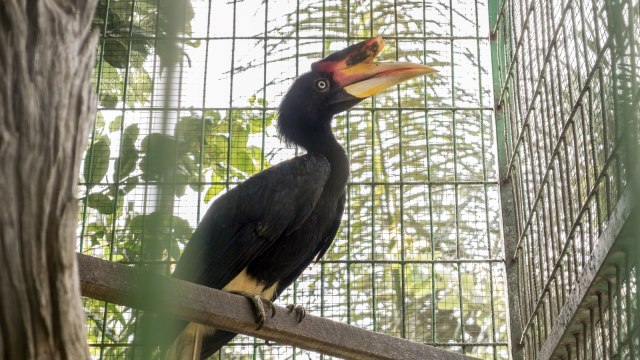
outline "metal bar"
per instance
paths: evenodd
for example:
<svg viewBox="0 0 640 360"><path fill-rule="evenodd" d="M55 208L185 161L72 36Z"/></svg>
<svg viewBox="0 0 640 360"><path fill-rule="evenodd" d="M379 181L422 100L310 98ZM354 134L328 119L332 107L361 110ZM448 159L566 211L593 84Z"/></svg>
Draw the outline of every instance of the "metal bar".
<svg viewBox="0 0 640 360"><path fill-rule="evenodd" d="M574 122L573 117L580 106L582 99L587 91L587 87L594 75L598 72L599 68L598 66L594 66L583 89L579 97L573 105L571 113L564 124L561 132L555 145L550 158L539 188L533 202L529 207L529 209L535 209L541 200L545 184L548 184L548 178L553 168L555 158L559 155L562 149L561 146L566 145L563 139ZM528 217L522 229L519 238L518 247L529 228L533 219L533 212L531 212ZM606 47L602 49L601 54L597 60L598 62L602 59L607 48ZM508 175L513 168L513 161L511 161L508 166ZM603 173L602 171L600 177Z"/></svg>
<svg viewBox="0 0 640 360"><path fill-rule="evenodd" d="M372 108L365 106L355 106L350 110L359 110L373 113L379 111L386 111L395 110L432 112L441 111L490 111L494 108L485 106L481 107L467 106L454 107L450 106L426 107L405 107L379 106ZM278 111L278 107L268 107L256 106L252 107L248 106L222 107L189 107L191 108L173 107L169 106L166 109L173 111L229 111L233 110L237 111L250 110ZM158 111L164 111L165 107L143 106L137 107L127 107L125 111L143 110ZM100 108L99 106L98 110L114 110L110 108Z"/></svg>
<svg viewBox="0 0 640 360"><path fill-rule="evenodd" d="M481 109L480 114L480 129L482 165L482 179L487 182L487 164L485 142L485 132L484 113ZM480 40L476 40L476 58L477 64L479 101L480 107L484 106L483 84L481 51ZM494 281L490 279L489 284L489 291L491 322L491 340L495 341L497 337L496 326L496 320L494 304L495 302L494 285ZM488 209L485 209L486 237L488 254L489 258L493 258L493 252L491 240L491 235L489 215ZM480 24L478 6L478 2L474 1L474 12L476 24ZM483 186L484 204L489 205L488 192L488 187L486 184ZM488 263L489 273L489 278L494 279L494 264ZM493 360L497 360L498 354L497 349L493 348ZM476 27L476 37L480 39L479 27Z"/></svg>
<svg viewBox="0 0 640 360"><path fill-rule="evenodd" d="M351 189L349 186L345 192L347 202L345 207L345 211L347 219L347 223L346 227L347 231L346 257L347 263L346 269L347 275L347 297L346 301L347 311L347 323L351 324L352 320L352 313L351 309L352 305L351 291L352 273L352 266L349 265L352 260L352 250L351 248L353 237L351 226L352 222L352 206ZM346 26L347 38L347 45L351 45L351 1L347 0ZM351 123L351 112L347 110L346 117L346 145L347 153L351 153L351 137L350 133Z"/></svg>
<svg viewBox="0 0 640 360"><path fill-rule="evenodd" d="M611 215L606 228L600 236L588 261L584 266L573 290L567 299L551 330L548 334L536 358L542 360L550 359L558 346L567 332L581 304L585 299L593 282L605 263L615 241L629 218L634 206L631 195L631 191L627 189L620 199Z"/></svg>
<svg viewBox="0 0 640 360"><path fill-rule="evenodd" d="M232 30L232 34L231 45L232 43L231 56L230 77L229 102L227 138L227 157L225 178L228 183L230 181L231 155L231 145L233 136L232 132L233 102L234 76L236 49L237 13L237 0L233 0Z"/></svg>
<svg viewBox="0 0 640 360"><path fill-rule="evenodd" d="M624 262L627 273L624 280L625 292L624 296L625 300L625 304L626 334L627 334L626 345L629 350L629 359L635 359L637 350L634 345L632 339L635 331L634 327L637 326L638 320L634 325L634 320L630 313L633 306L633 301L637 301L637 297L633 300L631 297L631 291L634 287L631 282L631 272L633 268L632 255L630 252L626 252Z"/></svg>
<svg viewBox="0 0 640 360"><path fill-rule="evenodd" d="M403 182L397 181L364 181L350 182L346 185L349 187L356 186L390 186L413 185L423 185L435 187L450 185L455 186L497 185L498 185L497 181L442 181L436 180L434 181L407 181ZM204 181L200 182L180 181L171 182L147 181L148 185L168 184L177 185L195 185L199 186L210 185L237 185L241 183L241 181ZM113 183L91 183L91 185L100 186L107 186ZM88 183L80 182L79 185L88 185Z"/></svg>
<svg viewBox="0 0 640 360"><path fill-rule="evenodd" d="M525 30L527 29L530 18L531 13L533 12L535 0L530 0L531 2L528 8L525 19L521 25L521 32L517 38L518 39L513 49L511 49L515 56L518 52L522 48L522 44L525 38L524 35ZM501 83L497 84L498 85L496 88L500 89L498 100L502 103L502 96L506 91L507 84L511 79L515 66L519 62L514 61L509 64L509 67L506 72L507 76ZM515 32L515 28L512 34L512 36ZM511 3L511 1L505 1L506 2ZM553 41L555 42L555 38ZM498 23L495 24L498 25Z"/></svg>
<svg viewBox="0 0 640 360"><path fill-rule="evenodd" d="M487 263L494 264L500 264L504 263L504 259L500 258L482 259L464 259L464 258L452 260L439 259L427 260L429 259L423 260L369 260L347 259L343 260L339 259L323 259L318 260L318 263L331 264L374 264L372 263L404 265L413 264L483 264ZM129 261L118 261L117 263L125 265L167 263L167 260L142 260L133 262ZM169 261L168 264L174 264L178 261Z"/></svg>
<svg viewBox="0 0 640 360"><path fill-rule="evenodd" d="M267 87L266 80L267 82L268 48L268 40L267 36L268 30L269 0L265 0L264 3L265 8L264 21L263 55L263 59L262 74L263 78L262 89L262 98L267 100ZM264 171L266 134L266 101L261 103L262 110L261 125L261 148L260 171ZM258 350L257 341L258 339L254 338L254 359L257 359L257 348ZM292 286L294 292L293 297L297 299L297 289L298 285L296 280ZM293 360L296 360L296 353L294 349L293 356Z"/></svg>
<svg viewBox="0 0 640 360"><path fill-rule="evenodd" d="M520 301L518 270L518 263L513 256L516 252L517 235L516 214L513 185L505 176L507 172L506 167L508 160L506 150L508 135L505 128L505 116L504 107L500 104L501 98L499 93L494 93L496 141L497 145L498 171L500 182L500 193L502 228L505 258L507 319L508 319L508 336L510 347L510 358L514 360L524 360L523 348L520 342L522 325L520 316L518 312ZM505 54L500 51L497 41L498 26L501 18L498 12L503 13L506 8L504 4L511 2L504 1L503 6L498 10L497 0L489 0L489 15L490 27L494 29L491 38L492 69L494 89L501 88L501 83L499 67L504 61Z"/></svg>
<svg viewBox="0 0 640 360"><path fill-rule="evenodd" d="M205 111L202 111L200 134L200 143L198 164L204 164L205 142ZM209 67L205 65L203 76L202 108L204 109L206 105L208 73ZM212 2L208 2L207 31L207 35L209 35L211 30L211 18ZM205 40L205 63L208 63L210 44L209 40ZM200 184L204 183L203 176L203 170L201 166L198 170L198 181ZM199 222L201 219L201 207L198 205L196 209L197 214L196 218ZM203 195L201 191L197 191L198 204L202 203Z"/></svg>
<svg viewBox="0 0 640 360"><path fill-rule="evenodd" d="M405 261L405 237L404 214L404 207L401 205L404 204L404 167L403 162L404 158L403 145L403 121L402 110L398 110L399 138L398 144L399 148L399 180L401 184L399 187L399 200L400 206L399 210L400 226L400 260ZM405 264L402 264L400 277L401 285L400 303L401 325L401 337L406 339L406 319L407 315L406 306L406 283L405 285L406 271ZM397 0L393 0L394 14L394 27L395 35L398 35L398 5ZM396 86L396 94L398 98L398 107L402 109L400 86ZM395 60L399 61L399 49L400 45L396 39L395 54Z"/></svg>
<svg viewBox="0 0 640 360"><path fill-rule="evenodd" d="M571 243L568 239L564 244L557 259L552 272L547 278L547 280L541 290L541 294L548 293L551 282L559 270L562 269L561 262L564 256L568 253ZM574 221L570 227L571 230L567 233L566 238L571 240L574 236L576 230L582 219L582 215L589 209L589 201L587 200L582 206L578 214L574 217ZM534 315L542 304L544 298L541 296L530 299L536 303L529 312L530 316L524 326L522 331L526 332L532 324L534 319ZM604 166L600 175L598 178L597 183L606 177L606 171L608 167ZM588 196L588 199L593 198L598 195L598 191L595 187ZM608 163L614 158L615 152L609 157Z"/></svg>
<svg viewBox="0 0 640 360"><path fill-rule="evenodd" d="M96 71L97 76L95 93L99 96L102 83L102 76L104 60L104 51L106 40L103 36L100 40L100 49L97 60L98 64ZM83 253L84 242L84 238L87 215L87 203L88 199L85 197L82 201L82 219L79 227L80 239L78 249L79 252ZM92 164L93 158L93 145L95 142L96 132L94 126L89 140L88 149L90 149L85 156L85 160ZM108 26L109 18L108 14L110 8L111 0L106 0L105 4L104 25L100 30L105 33ZM85 184L85 191L88 195L90 189L89 182ZM89 174L83 174L90 177L94 169L90 166L89 170Z"/></svg>
<svg viewBox="0 0 640 360"><path fill-rule="evenodd" d="M394 360L426 358L441 360L473 359L464 355L377 333L311 315L307 315L301 324L286 308L279 307L274 317L269 319L261 330L256 330L254 310L249 302L243 301L236 295L167 277L84 255L78 254L78 260L82 291L85 296L133 307L150 305L144 299L153 296L160 308L165 309L167 314L215 328L254 336L269 340L348 359L383 359ZM163 283L163 289L152 288L154 294L149 294L145 285L151 283Z"/></svg>
<svg viewBox="0 0 640 360"><path fill-rule="evenodd" d="M264 39L277 40L290 40L291 36L273 36L269 35L243 36L217 36L214 35L205 37L200 36L178 37L178 41L187 40L191 41L220 40L260 40ZM401 36L385 34L383 38L393 40L413 41L434 40L477 40L476 36L436 36L432 35L420 36L409 36L405 35ZM299 36L299 40L327 40L342 41L355 40L356 42L368 39L371 36L358 36L348 35L342 36L334 35L308 36ZM106 38L113 39L149 40L162 39L166 39L166 37L161 35L155 36L134 35L130 36L107 35Z"/></svg>
<svg viewBox="0 0 640 360"><path fill-rule="evenodd" d="M422 345L433 347L461 347L462 345L469 346L496 346L505 347L509 344L505 342L470 342L466 343L454 342L442 342L438 343L427 343ZM135 347L140 345L133 342L119 343L87 343L91 347ZM256 341L247 342L249 341L235 341L234 339L233 345L238 346L256 346ZM268 344L265 340L264 342L257 344L257 346ZM469 359L468 357L465 359Z"/></svg>

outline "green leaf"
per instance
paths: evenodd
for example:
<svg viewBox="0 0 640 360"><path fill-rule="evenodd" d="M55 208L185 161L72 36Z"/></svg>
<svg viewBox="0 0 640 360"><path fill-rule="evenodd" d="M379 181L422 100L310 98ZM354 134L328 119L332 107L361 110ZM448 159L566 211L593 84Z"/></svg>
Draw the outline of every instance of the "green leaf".
<svg viewBox="0 0 640 360"><path fill-rule="evenodd" d="M103 56L104 60L114 67L120 69L125 69L127 65L127 53L128 53L126 44L122 41L118 39L114 38L107 38L105 42L104 47Z"/></svg>
<svg viewBox="0 0 640 360"><path fill-rule="evenodd" d="M148 102L152 92L152 86L153 84L151 78L145 69L141 69L134 72L130 78L129 83L129 91L127 99L129 105L133 106L137 102L144 105Z"/></svg>
<svg viewBox="0 0 640 360"><path fill-rule="evenodd" d="M88 149L85 159L83 175L86 182L90 188L103 179L107 172L109 166L110 150L110 142L108 138L104 137L94 142Z"/></svg>
<svg viewBox="0 0 640 360"><path fill-rule="evenodd" d="M188 221L182 218L177 216L173 216L173 227L174 237L180 240L187 240L192 236L193 230L190 226Z"/></svg>
<svg viewBox="0 0 640 360"><path fill-rule="evenodd" d="M102 68L100 82L100 94L99 92L100 106L107 108L115 108L122 97L124 88L124 76L114 67L106 61L102 63Z"/></svg>
<svg viewBox="0 0 640 360"><path fill-rule="evenodd" d="M105 124L105 120L100 110L99 112L98 110L97 114L94 128L96 133L102 133L103 129L104 131Z"/></svg>
<svg viewBox="0 0 640 360"><path fill-rule="evenodd" d="M129 151L127 152L123 152L123 156L116 158L116 164L119 164L119 169L115 169L114 174L114 178L117 182L125 178L135 170L138 158L138 154L137 151Z"/></svg>
<svg viewBox="0 0 640 360"><path fill-rule="evenodd" d="M261 148L256 146L248 146L247 148L247 152L250 157L253 161L254 166L254 170L259 170L259 166L261 161L263 157ZM268 164L265 158L265 165L267 168Z"/></svg>
<svg viewBox="0 0 640 360"><path fill-rule="evenodd" d="M101 193L91 193L87 198L87 204L88 206L97 210L102 214L107 215L113 214L115 210L113 204L113 199L106 195Z"/></svg>
<svg viewBox="0 0 640 360"><path fill-rule="evenodd" d="M121 115L119 115L115 117L115 118L109 125L109 131L111 132L115 132L120 130L122 125L122 120L123 120Z"/></svg>
<svg viewBox="0 0 640 360"><path fill-rule="evenodd" d="M204 153L211 157L211 163L218 161L226 162L227 158L227 146L228 138L224 135L213 134L206 137L204 149Z"/></svg>
<svg viewBox="0 0 640 360"><path fill-rule="evenodd" d="M167 164L172 164L175 162L177 142L171 137L161 134L154 133L148 135L142 140L141 149L143 156L139 164L142 174L144 180L157 180L170 169L167 169Z"/></svg>
<svg viewBox="0 0 640 360"><path fill-rule="evenodd" d="M142 232L144 222L147 215L137 215L131 219L127 225L130 232L134 234L138 234Z"/></svg>
<svg viewBox="0 0 640 360"><path fill-rule="evenodd" d="M219 184L213 184L207 191L204 198L205 203L207 203L213 198L219 194L219 193L225 189L225 185Z"/></svg>
<svg viewBox="0 0 640 360"><path fill-rule="evenodd" d="M258 169L249 153L246 149L241 149L235 153L232 157L232 161L231 163L233 167L246 174L251 175L254 171Z"/></svg>
<svg viewBox="0 0 640 360"><path fill-rule="evenodd" d="M218 111L212 110L206 110L204 113L204 118L210 120L215 124L219 124L222 118L222 117Z"/></svg>
<svg viewBox="0 0 640 360"><path fill-rule="evenodd" d="M454 293L449 294L438 300L436 305L436 309L441 310L459 310L460 308L460 301L457 292L452 292Z"/></svg>
<svg viewBox="0 0 640 360"><path fill-rule="evenodd" d="M146 72L143 67L145 61L150 54L149 49L152 44L150 41L146 40L131 41L131 46L130 67ZM138 33L139 36L152 36L151 34L147 34L140 30Z"/></svg>
<svg viewBox="0 0 640 360"><path fill-rule="evenodd" d="M118 102L118 96L114 94L110 93L102 93L100 96L100 105L105 108L112 109L116 107Z"/></svg>
<svg viewBox="0 0 640 360"><path fill-rule="evenodd" d="M102 236L106 233L107 229L105 225L95 222L93 222L88 224L86 229L86 233L94 234Z"/></svg>
<svg viewBox="0 0 640 360"><path fill-rule="evenodd" d="M240 147L245 147L248 141L249 137L249 133L248 129L244 127L239 124L234 124L233 128L232 129L232 148Z"/></svg>
<svg viewBox="0 0 640 360"><path fill-rule="evenodd" d="M91 246L95 246L99 245L101 239L103 239L107 232L107 229L105 225L94 222L88 224L86 229L85 234L89 236L91 240Z"/></svg>
<svg viewBox="0 0 640 360"><path fill-rule="evenodd" d="M118 218L122 216L123 215L124 197L125 193L121 188L118 192L118 194L116 204L116 215Z"/></svg>
<svg viewBox="0 0 640 360"><path fill-rule="evenodd" d="M129 193L131 191L137 186L139 182L139 178L137 177L132 177L128 179L127 179L126 183L123 189L125 193Z"/></svg>
<svg viewBox="0 0 640 360"><path fill-rule="evenodd" d="M135 140L136 142L139 135L139 128L137 124L135 124L128 126L124 131L123 142L123 146L127 148L126 150L135 149Z"/></svg>
<svg viewBox="0 0 640 360"><path fill-rule="evenodd" d="M116 164L119 164L119 169L115 169L114 180L119 181L125 178L135 170L139 157L139 153L135 146L135 142L137 139L139 132L139 128L137 124L135 124L127 127L124 131L121 149L120 157L116 160Z"/></svg>
<svg viewBox="0 0 640 360"><path fill-rule="evenodd" d="M257 113L251 113L249 116L249 132L252 134L258 133L262 132L262 125L263 119L261 114ZM265 119L265 124L266 122L266 117Z"/></svg>
<svg viewBox="0 0 640 360"><path fill-rule="evenodd" d="M214 172L212 175L211 181L214 183L207 191L204 198L205 203L207 203L213 198L226 188L225 184L221 184L224 180L221 176ZM216 183L220 183L220 184L214 184ZM220 170L224 171L224 169Z"/></svg>
<svg viewBox="0 0 640 360"><path fill-rule="evenodd" d="M269 113L271 114L267 114L265 118L265 128L269 127L277 117L276 113Z"/></svg>

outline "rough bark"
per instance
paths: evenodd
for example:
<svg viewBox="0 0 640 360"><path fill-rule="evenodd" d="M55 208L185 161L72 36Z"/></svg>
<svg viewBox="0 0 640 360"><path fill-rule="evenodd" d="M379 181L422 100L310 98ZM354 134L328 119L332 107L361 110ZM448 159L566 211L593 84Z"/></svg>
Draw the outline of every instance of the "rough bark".
<svg viewBox="0 0 640 360"><path fill-rule="evenodd" d="M0 6L0 199L2 208L0 212L0 359L84 359L88 357L75 252L77 207L75 197L80 161L95 111L95 98L91 81L97 35L89 31L97 0L3 0Z"/></svg>

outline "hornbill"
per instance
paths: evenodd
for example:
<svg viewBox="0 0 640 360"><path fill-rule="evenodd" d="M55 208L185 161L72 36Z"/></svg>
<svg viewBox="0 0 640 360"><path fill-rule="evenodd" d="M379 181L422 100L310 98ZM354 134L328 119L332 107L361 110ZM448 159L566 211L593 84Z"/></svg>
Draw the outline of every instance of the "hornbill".
<svg viewBox="0 0 640 360"><path fill-rule="evenodd" d="M272 303L303 271L315 259L320 259L332 243L340 224L345 202L345 192L349 171L349 162L345 152L332 133L331 122L333 116L352 107L364 99L408 79L435 72L432 68L419 64L404 62L373 62L384 46L383 38L376 36L348 47L312 64L311 71L300 76L293 84L280 104L277 124L280 135L287 143L303 147L307 153L271 167L253 176L221 196L211 205L185 248L173 273L174 277L210 287L244 295L252 301L256 310L258 328L264 323L267 311L276 311ZM177 328L182 332L173 342L167 353L166 358L179 359L207 358L232 339L236 334L219 330L205 328L201 325L181 323ZM297 312L301 322L304 315L304 308L289 306Z"/></svg>

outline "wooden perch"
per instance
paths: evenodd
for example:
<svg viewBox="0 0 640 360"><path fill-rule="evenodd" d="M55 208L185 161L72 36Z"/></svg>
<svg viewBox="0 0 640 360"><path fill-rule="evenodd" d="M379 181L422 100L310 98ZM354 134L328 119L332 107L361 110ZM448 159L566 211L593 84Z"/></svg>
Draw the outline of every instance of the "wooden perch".
<svg viewBox="0 0 640 360"><path fill-rule="evenodd" d="M154 303L176 317L220 329L249 335L272 341L347 359L359 359L414 360L419 359L442 360L456 360L473 359L464 355L390 336L369 331L353 326L311 315L307 315L301 323L297 322L296 314L283 307L278 307L276 316L268 319L262 329L256 331L255 314L248 300L240 296L186 282L85 255L78 254L78 258L81 286L83 295L93 298L127 306L144 309L149 306L149 298L153 299ZM154 289L147 284L162 284Z"/></svg>

